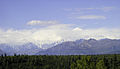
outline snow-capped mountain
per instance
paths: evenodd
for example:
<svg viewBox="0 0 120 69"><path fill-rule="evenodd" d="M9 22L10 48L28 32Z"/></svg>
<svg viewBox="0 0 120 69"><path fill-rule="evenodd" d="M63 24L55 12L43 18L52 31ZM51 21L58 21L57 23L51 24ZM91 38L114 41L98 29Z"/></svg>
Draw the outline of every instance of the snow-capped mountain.
<svg viewBox="0 0 120 69"><path fill-rule="evenodd" d="M112 39L101 39L103 40L89 39L90 40L79 39L81 40L71 41L64 42L53 47L43 51L38 52L37 55L47 55L45 54L50 55L83 55L83 54L85 55L94 54L92 55L97 54L113 54L117 53L118 54L119 53L120 55L120 40Z"/></svg>
<svg viewBox="0 0 120 69"><path fill-rule="evenodd" d="M0 50L3 52L8 54L9 55L13 55L14 53L19 54L35 55L37 54L38 55L47 55L45 54L52 55L74 55L89 54L109 54L116 53L120 53L120 40L112 39L100 39L102 40L91 39L85 40L87 39L79 39L81 40L71 41L63 41L65 40L57 42L56 42L49 44L41 44L41 46L39 46L35 44L30 42L30 43L23 44L21 45L14 45L4 44L0 44Z"/></svg>
<svg viewBox="0 0 120 69"><path fill-rule="evenodd" d="M52 47L63 42L63 39L62 41L51 43L53 42L49 42L46 44L44 44L45 42L42 43L41 41L39 44L34 43L36 44L29 42L31 43L27 43L20 45L22 44L18 45L4 44L0 44L0 49L9 55L18 54L22 54L33 55L38 52L41 51L43 51L44 50ZM37 41L37 43L38 43L38 42Z"/></svg>
<svg viewBox="0 0 120 69"><path fill-rule="evenodd" d="M82 29L78 27L77 27L72 30L74 31L82 31Z"/></svg>
<svg viewBox="0 0 120 69"><path fill-rule="evenodd" d="M13 47L10 46L12 45L4 44L0 44L0 48L3 52L8 54L11 55L15 53L15 51Z"/></svg>
<svg viewBox="0 0 120 69"><path fill-rule="evenodd" d="M42 49L35 45L31 43L26 43L28 44L20 45L13 46L6 44L0 44L0 48L1 50L9 55L12 55L16 53L17 54L23 54L32 55L38 52L39 51L43 50Z"/></svg>

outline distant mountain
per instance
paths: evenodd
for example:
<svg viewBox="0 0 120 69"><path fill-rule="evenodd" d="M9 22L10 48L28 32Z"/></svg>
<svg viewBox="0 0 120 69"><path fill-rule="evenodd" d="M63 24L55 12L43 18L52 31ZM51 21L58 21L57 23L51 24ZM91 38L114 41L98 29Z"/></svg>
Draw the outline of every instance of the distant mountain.
<svg viewBox="0 0 120 69"><path fill-rule="evenodd" d="M0 44L0 49L9 55L12 55L16 53L17 54L22 54L33 55L38 52L42 50L44 50L40 48L32 43L26 43L28 44L20 45L14 45L16 46L5 44Z"/></svg>
<svg viewBox="0 0 120 69"><path fill-rule="evenodd" d="M47 49L55 46L56 45L57 45L63 42L64 41L58 41L60 42L56 42L49 44L44 44L42 45L42 49Z"/></svg>
<svg viewBox="0 0 120 69"><path fill-rule="evenodd" d="M11 55L12 55L16 52L15 51L10 45L4 44L0 44L0 48L3 52L4 50L4 53Z"/></svg>
<svg viewBox="0 0 120 69"><path fill-rule="evenodd" d="M17 54L22 54L33 55L39 51L43 50L36 45L32 43L27 43L27 44L16 46L16 48L15 49Z"/></svg>
<svg viewBox="0 0 120 69"><path fill-rule="evenodd" d="M38 52L37 55L48 55L46 54L51 55L86 55L93 54L91 55L96 54L110 54L119 53L120 55L120 40L112 39L105 39L99 40L91 39L87 40L81 39L80 40L72 41L64 42L53 47L45 50L43 51Z"/></svg>
<svg viewBox="0 0 120 69"><path fill-rule="evenodd" d="M0 48L3 52L4 50L4 54L5 53L8 55L18 54L22 54L33 55L40 51L42 51L52 47L65 41L63 40L55 42L53 42L53 43L49 41L48 42L47 44L43 44L48 41L44 41L41 43L40 41L40 44L38 43L39 44L35 43L35 44L30 42L25 44L19 45L15 45L7 44L3 43L5 44L0 44ZM39 42L39 41L38 40L38 42Z"/></svg>
<svg viewBox="0 0 120 69"><path fill-rule="evenodd" d="M117 54L119 53L120 55L120 40L112 39L104 39L98 40L94 39L84 40L86 39L81 39L79 40L74 41L70 41L64 42L64 41L60 43L61 42L57 42L50 44L46 44L42 45L42 48L44 49L42 49L38 46L32 43L28 43L21 45L14 45L4 44L0 44L0 54L4 52L5 53L9 55L12 55L16 53L16 54L20 54L35 55L48 55L46 54L51 55L84 55L89 54L87 55L92 54L112 54L117 53Z"/></svg>

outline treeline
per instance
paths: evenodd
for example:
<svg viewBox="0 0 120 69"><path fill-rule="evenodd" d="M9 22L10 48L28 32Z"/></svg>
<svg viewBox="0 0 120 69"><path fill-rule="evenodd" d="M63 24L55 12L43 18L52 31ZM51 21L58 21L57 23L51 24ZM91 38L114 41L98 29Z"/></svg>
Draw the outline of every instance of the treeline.
<svg viewBox="0 0 120 69"><path fill-rule="evenodd" d="M120 55L113 54L115 55L67 55L69 56L63 55L43 55L35 56L37 55L32 56L24 55L16 55L12 56L2 55L0 57L0 69L120 69Z"/></svg>

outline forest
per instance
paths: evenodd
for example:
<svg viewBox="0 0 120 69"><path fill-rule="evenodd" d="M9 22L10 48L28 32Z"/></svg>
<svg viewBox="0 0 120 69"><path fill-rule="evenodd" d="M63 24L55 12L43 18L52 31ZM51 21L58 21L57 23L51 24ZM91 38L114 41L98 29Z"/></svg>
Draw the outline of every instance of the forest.
<svg viewBox="0 0 120 69"><path fill-rule="evenodd" d="M30 55L32 56L26 55L18 55L14 54L14 56L8 56L5 54L3 55L1 55L0 58L0 69L120 69L120 56L119 54L115 54L111 55L110 54L102 55Z"/></svg>

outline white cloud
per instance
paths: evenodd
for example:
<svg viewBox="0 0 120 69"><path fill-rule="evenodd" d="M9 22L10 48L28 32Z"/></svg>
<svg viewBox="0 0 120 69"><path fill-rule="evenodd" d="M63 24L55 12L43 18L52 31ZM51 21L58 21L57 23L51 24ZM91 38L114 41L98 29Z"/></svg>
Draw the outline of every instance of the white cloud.
<svg viewBox="0 0 120 69"><path fill-rule="evenodd" d="M101 10L105 12L111 11L115 9L115 7L105 7L101 8L97 8L95 9Z"/></svg>
<svg viewBox="0 0 120 69"><path fill-rule="evenodd" d="M59 41L63 40L67 41L71 41L83 38L86 39L92 38L99 39L107 38L114 39L120 39L120 30L118 29L107 29L103 28L97 29L82 29L78 27L76 28L69 27L72 25L62 24L58 24L60 25L54 25L44 28L38 29L22 30L16 30L10 29L6 30L0 29L0 44L3 43L12 44L17 45L26 43L31 42L37 45L41 46L43 44L48 44Z"/></svg>
<svg viewBox="0 0 120 69"><path fill-rule="evenodd" d="M90 7L86 8L67 8L63 10L68 11L72 11L77 12L84 11L88 11L93 10L93 11L97 10L98 11L102 11L106 12L116 9L116 7Z"/></svg>
<svg viewBox="0 0 120 69"><path fill-rule="evenodd" d="M75 18L80 19L106 19L106 17L105 16L95 15L86 15L82 16L78 16Z"/></svg>
<svg viewBox="0 0 120 69"><path fill-rule="evenodd" d="M37 20L33 20L31 21L30 21L26 24L29 25L38 25L45 26L58 24L58 22L56 21L45 21Z"/></svg>

